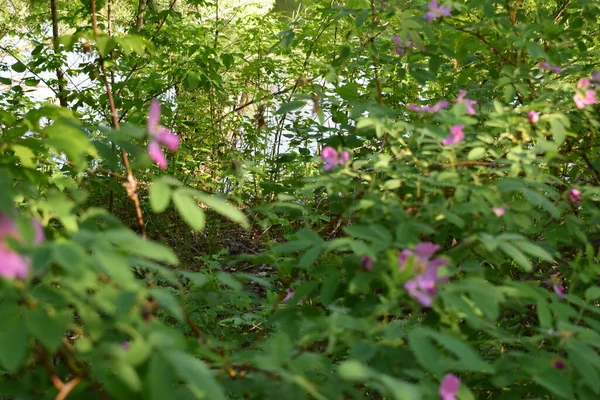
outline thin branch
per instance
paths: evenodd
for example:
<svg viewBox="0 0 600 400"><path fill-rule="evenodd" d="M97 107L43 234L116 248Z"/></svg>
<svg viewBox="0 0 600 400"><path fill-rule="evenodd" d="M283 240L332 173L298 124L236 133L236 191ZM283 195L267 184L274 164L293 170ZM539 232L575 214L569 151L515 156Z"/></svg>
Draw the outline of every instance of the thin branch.
<svg viewBox="0 0 600 400"><path fill-rule="evenodd" d="M256 98L241 105L234 107L233 109L226 113L217 120L217 124L223 120L230 115L239 111L256 103L258 103L278 95L284 94L296 88L296 84L283 89L257 98ZM307 83L312 81L312 79L308 79Z"/></svg>
<svg viewBox="0 0 600 400"><path fill-rule="evenodd" d="M110 170L98 168L96 169L92 169L86 168L86 172L93 175L101 174L105 174L122 180L126 180L126 176L123 175ZM76 167L76 164L70 161L66 161L66 164L71 166Z"/></svg>
<svg viewBox="0 0 600 400"><path fill-rule="evenodd" d="M133 174L126 151L122 147L121 152L121 156L126 172L127 180L124 186L128 195L134 204L137 220L142 237L146 237L145 227L139 199L137 192L137 182ZM113 129L118 130L120 127L117 111L115 105L113 96L106 69L104 57L99 53L99 61L110 109ZM90 0L92 17L92 24L94 37L97 43L97 41L99 31L97 22L96 7L96 0Z"/></svg>
<svg viewBox="0 0 600 400"><path fill-rule="evenodd" d="M79 377L75 377L65 384L56 397L55 400L64 400L73 389L81 382L81 378Z"/></svg>
<svg viewBox="0 0 600 400"><path fill-rule="evenodd" d="M484 37L478 32L473 32L458 26L453 25L444 20L443 22L458 31L466 33L476 37L482 42L488 46L493 52L499 56L505 61L513 65L513 66L517 66L516 62L511 59L507 57L502 53L495 47Z"/></svg>
<svg viewBox="0 0 600 400"><path fill-rule="evenodd" d="M558 20L562 15L562 14L571 2L571 0L566 0L556 12L554 16L554 22L555 24Z"/></svg>
<svg viewBox="0 0 600 400"><path fill-rule="evenodd" d="M58 92L50 85L48 81L43 78L26 65L25 64L26 69L31 73L39 80L45 84L58 98ZM0 50L1 50L5 52L19 62L20 60L12 51L5 47L4 46L0 46Z"/></svg>
<svg viewBox="0 0 600 400"><path fill-rule="evenodd" d="M505 165L503 164L498 164L493 162L479 161L460 161L462 162L446 163L441 166L446 167L460 167L464 166L475 165L491 167L501 167Z"/></svg>
<svg viewBox="0 0 600 400"><path fill-rule="evenodd" d="M516 23L516 19L517 13L521 0L516 0L510 18L512 25L515 25Z"/></svg>
<svg viewBox="0 0 600 400"><path fill-rule="evenodd" d="M579 152L575 154L577 154L583 159L586 164L592 171L595 177L595 180L596 184L600 183L600 172L593 164L584 152Z"/></svg>

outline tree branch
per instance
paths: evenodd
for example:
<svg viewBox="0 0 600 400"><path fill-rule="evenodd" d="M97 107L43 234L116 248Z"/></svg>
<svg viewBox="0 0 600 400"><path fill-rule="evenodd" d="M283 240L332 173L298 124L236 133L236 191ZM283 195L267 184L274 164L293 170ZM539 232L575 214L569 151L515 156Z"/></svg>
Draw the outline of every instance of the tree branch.
<svg viewBox="0 0 600 400"><path fill-rule="evenodd" d="M139 198L137 192L137 181L134 176L129 162L127 152L122 147L121 152L121 157L126 171L127 181L123 185L126 190L128 195L134 204L137 220L142 238L146 236L145 226L141 209ZM113 129L118 130L120 127L117 111L115 106L114 99L109 81L104 58L100 53L99 56L99 61L110 109ZM96 8L96 0L90 0L92 17L92 24L94 37L97 43L98 32L99 32L97 21Z"/></svg>
<svg viewBox="0 0 600 400"><path fill-rule="evenodd" d="M58 19L57 0L50 0L51 9L52 29L52 38L53 42L54 56L58 58L60 52L59 41ZM68 105L66 96L66 92L65 77L60 65L57 65L56 70L57 79L58 83L58 92L57 96L62 107L67 107Z"/></svg>

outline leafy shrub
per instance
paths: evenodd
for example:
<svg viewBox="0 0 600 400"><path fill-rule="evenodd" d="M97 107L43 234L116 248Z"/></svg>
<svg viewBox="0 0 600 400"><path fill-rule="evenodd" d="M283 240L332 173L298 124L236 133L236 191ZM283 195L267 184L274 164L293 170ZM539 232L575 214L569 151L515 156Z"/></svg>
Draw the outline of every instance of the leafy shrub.
<svg viewBox="0 0 600 400"><path fill-rule="evenodd" d="M226 49L218 36L227 28L215 13L215 30L196 26L193 18L204 15L192 0L181 9L147 9L134 33L105 31L92 10L106 5L58 2L66 24L76 33L54 38L52 58L44 42L10 67L31 79L63 67L62 51L92 53L79 72L92 76L92 86L80 91L60 79L49 81L64 106L35 102L10 78L11 90L0 94L0 338L0 394L8 398L139 398L428 399L598 398L600 394L598 254L599 223L598 94L598 2L521 2L467 1L394 4L382 1L308 4L284 30L282 20L269 15L246 20L230 34L243 39ZM224 249L195 257L199 265L182 265L172 248L146 238L147 219L161 221L153 230L171 234L178 250L191 243L189 230L180 228L177 217L198 232L218 220L206 208L253 232L260 232L262 250L230 258ZM276 82L294 77L293 86L235 106L228 97L262 72ZM29 20L15 21L10 33L31 39L48 35L30 23L48 18L33 7ZM197 115L197 102L209 108L207 120ZM261 55L240 67L245 52ZM257 104L253 117L235 113ZM215 193L226 188L234 195L229 201ZM161 117L155 95L165 98ZM219 103L231 107L232 113L217 111ZM247 136L243 145L232 140L237 134ZM264 34L272 42L259 44Z"/></svg>

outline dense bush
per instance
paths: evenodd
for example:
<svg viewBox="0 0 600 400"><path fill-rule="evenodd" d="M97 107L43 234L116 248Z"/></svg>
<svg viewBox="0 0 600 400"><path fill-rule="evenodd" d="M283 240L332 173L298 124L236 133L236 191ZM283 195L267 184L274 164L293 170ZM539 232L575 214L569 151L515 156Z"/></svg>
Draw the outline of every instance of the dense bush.
<svg viewBox="0 0 600 400"><path fill-rule="evenodd" d="M397 1L306 1L296 12L266 13L261 7L226 1L76 2L53 0L48 4L16 2L1 13L0 84L0 181L0 397L10 399L49 398L68 399L273 399L597 399L600 395L600 300L598 251L600 234L599 45L599 1ZM41 83L51 89L57 104L43 101L26 90Z"/></svg>

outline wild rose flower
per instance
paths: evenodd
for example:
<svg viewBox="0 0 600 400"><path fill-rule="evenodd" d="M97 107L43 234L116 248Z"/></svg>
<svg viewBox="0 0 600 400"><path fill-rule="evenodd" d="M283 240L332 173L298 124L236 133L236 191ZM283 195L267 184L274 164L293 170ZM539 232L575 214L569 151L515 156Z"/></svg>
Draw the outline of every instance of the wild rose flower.
<svg viewBox="0 0 600 400"><path fill-rule="evenodd" d="M294 296L295 292L294 290L290 289L289 288L286 295L282 300L282 302L286 302L290 300Z"/></svg>
<svg viewBox="0 0 600 400"><path fill-rule="evenodd" d="M419 47L408 38L406 40L402 40L398 35L394 35L391 39L395 42L394 51L400 56L405 55L408 50L414 49L418 49L424 52L425 48L423 46Z"/></svg>
<svg viewBox="0 0 600 400"><path fill-rule="evenodd" d="M546 61L543 61L539 63L539 67L550 72L555 73L560 73L560 72L565 69L562 67L552 65Z"/></svg>
<svg viewBox="0 0 600 400"><path fill-rule="evenodd" d="M10 248L6 238L10 237L20 242L22 238L18 231L14 221L4 214L0 214L0 276L10 279L25 279L27 275L31 261L29 257L24 256L16 252ZM44 240L44 235L43 230L39 222L34 220L33 223L35 231L35 243L38 244Z"/></svg>
<svg viewBox="0 0 600 400"><path fill-rule="evenodd" d="M590 82L587 78L581 78L578 82L577 87L579 90L575 94L573 99L578 109L584 109L586 105L592 105L596 103L596 91L589 89Z"/></svg>
<svg viewBox="0 0 600 400"><path fill-rule="evenodd" d="M560 300L563 300L565 294L565 290L563 286L559 283L553 285L553 290L557 296Z"/></svg>
<svg viewBox="0 0 600 400"><path fill-rule="evenodd" d="M454 375L455 374L447 373L441 383L439 390L439 394L443 400L456 400L456 395L459 389L460 385L460 378Z"/></svg>
<svg viewBox="0 0 600 400"><path fill-rule="evenodd" d="M147 129L151 139L148 149L149 154L152 160L157 163L161 169L165 169L167 166L167 160L161 148L161 145L172 151L177 151L179 147L180 138L172 132L166 127L159 125L161 112L160 109L160 104L157 99L153 99L150 106L147 124Z"/></svg>
<svg viewBox="0 0 600 400"><path fill-rule="evenodd" d="M554 292L559 299L559 300L563 300L564 296L566 292L563 285L561 284L560 279L558 276L554 275L550 279L546 280L545 284L548 288L549 287L551 286Z"/></svg>
<svg viewBox="0 0 600 400"><path fill-rule="evenodd" d="M495 215L499 217L503 216L505 212L505 207L493 207L492 210Z"/></svg>
<svg viewBox="0 0 600 400"><path fill-rule="evenodd" d="M321 154L321 158L324 163L323 169L326 171L330 170L336 166L344 164L348 162L350 158L350 154L347 150L340 153L336 151L333 147L327 146L322 150Z"/></svg>
<svg viewBox="0 0 600 400"><path fill-rule="evenodd" d="M444 6L445 5L438 6L438 0L433 0L429 3L428 7L430 11L424 15L425 20L430 23L435 19L443 17L451 16L451 8Z"/></svg>
<svg viewBox="0 0 600 400"><path fill-rule="evenodd" d="M569 191L568 200L577 205L580 201L582 196L580 191L577 189L574 188Z"/></svg>
<svg viewBox="0 0 600 400"><path fill-rule="evenodd" d="M413 48L414 46L410 39L406 39L404 42L399 36L395 35L392 38L396 45L395 44L394 50L399 56L403 56L406 52L406 50Z"/></svg>
<svg viewBox="0 0 600 400"><path fill-rule="evenodd" d="M443 109L447 108L450 104L446 101L440 101L438 102L432 106L427 105L425 106L418 106L413 104L409 104L407 105L407 109L416 112L434 113L438 112Z"/></svg>
<svg viewBox="0 0 600 400"><path fill-rule="evenodd" d="M374 265L374 261L371 257L364 255L361 259L361 265L364 270L368 271L372 270L372 269Z"/></svg>
<svg viewBox="0 0 600 400"><path fill-rule="evenodd" d="M450 134L441 142L445 145L451 145L456 144L460 142L464 139L465 135L464 134L464 126L462 125L455 125L450 128Z"/></svg>
<svg viewBox="0 0 600 400"><path fill-rule="evenodd" d="M439 250L439 246L433 243L424 242L416 245L414 251L406 249L401 252L398 257L399 266L402 271L405 267L410 256L414 257L416 276L404 284L404 288L408 291L409 295L425 307L430 307L432 303L432 299L437 293L436 285L440 283L444 283L448 281L448 277L440 278L437 276L439 268L442 266L448 265L448 261L442 258L432 258L433 254Z"/></svg>
<svg viewBox="0 0 600 400"><path fill-rule="evenodd" d="M527 117L530 123L534 125L538 123L539 119L539 113L533 110L528 113Z"/></svg>
<svg viewBox="0 0 600 400"><path fill-rule="evenodd" d="M474 107L477 103L477 101L470 99L466 98L467 91L465 90L460 90L459 92L459 96L456 98L455 103L461 103L465 104L466 108L467 114L472 115L474 115L476 112Z"/></svg>

